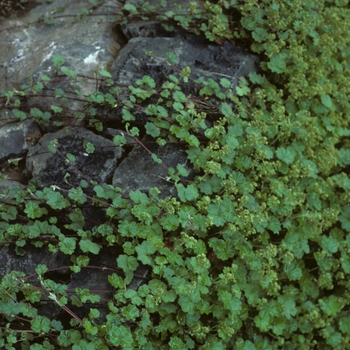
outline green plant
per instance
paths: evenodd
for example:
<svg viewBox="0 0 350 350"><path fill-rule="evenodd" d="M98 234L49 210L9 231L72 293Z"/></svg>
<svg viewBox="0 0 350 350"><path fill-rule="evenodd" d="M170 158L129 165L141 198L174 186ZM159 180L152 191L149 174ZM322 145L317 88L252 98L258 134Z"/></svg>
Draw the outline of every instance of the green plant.
<svg viewBox="0 0 350 350"><path fill-rule="evenodd" d="M146 76L129 87L130 92L126 101L116 101L117 90L108 72L102 70L99 75L106 79L107 93L97 92L86 97L92 122L99 129L104 126L95 118L95 106L100 105L114 107L121 103L126 134L139 142L140 127L133 123L135 110L142 109L149 117L144 131L162 145L168 142L182 142L186 147L189 161L198 174L192 182L185 181L188 172L181 166L167 170L178 194L176 198L159 199L159 189L153 188L148 195L137 190L124 197L120 188L93 183L93 196L87 192L88 179L82 179L80 186L66 191L59 188L41 188L32 181L25 190L15 188L2 196L8 200L0 205L0 235L3 245L15 241L18 254L25 254L25 245L30 242L39 247L50 239L49 249L71 255L73 274L91 266L86 253L98 254L103 246L117 246L123 249L109 278L115 296L108 303L109 312L104 323L97 323L99 312L94 308L82 319L70 311L70 304L81 305L89 301L98 301L98 297L87 290L77 289L75 299L67 297L66 286L45 278L47 267L43 265L37 267L38 285L26 281L30 277L15 271L3 277L0 290L2 320L0 344L9 348L21 340L25 349L51 349L55 343L61 348L86 349L126 348L165 349L308 349L312 348L343 349L350 346L349 313L350 234L349 177L350 153L349 146L349 57L349 12L346 1L306 1L233 1L204 4L211 11L185 17L194 29L199 18L206 21L197 30L205 30L208 38L217 41L234 38L260 55L262 71L240 80L235 94L230 91L228 80L199 80L200 95L219 100L219 116L211 122L197 102L200 96L188 96L180 88L191 80L190 70L183 66L159 87L151 77ZM71 317L69 326L37 315L35 305L45 294ZM3 92L3 99L19 119L26 118L21 108L21 97L46 88L44 81L35 83L19 92ZM90 230L84 229L83 205L92 205L105 211L107 220ZM151 266L152 272L148 281L136 290L126 289L140 264ZM54 113L33 108L29 114L41 123L48 123ZM242 29L234 28L229 18L233 11L240 12ZM166 15L185 27L183 11L177 18L175 13ZM145 8L130 7L126 10L145 16ZM59 223L61 214L66 216L65 233ZM116 146L126 142L123 135L114 139ZM56 91L57 98L70 98L62 91ZM174 54L169 53L169 64L176 65ZM54 62L59 69L64 61L56 57ZM26 224L18 222L18 216L26 216ZM63 73L75 79L74 73L61 69ZM60 113L59 102L52 112ZM58 145L52 145L51 152L59 150ZM86 145L92 153L94 145Z"/></svg>

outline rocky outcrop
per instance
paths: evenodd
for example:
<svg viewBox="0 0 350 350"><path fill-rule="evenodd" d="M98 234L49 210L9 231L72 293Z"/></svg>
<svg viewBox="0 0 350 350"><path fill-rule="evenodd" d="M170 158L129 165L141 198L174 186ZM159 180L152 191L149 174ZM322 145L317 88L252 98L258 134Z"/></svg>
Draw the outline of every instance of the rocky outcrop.
<svg viewBox="0 0 350 350"><path fill-rule="evenodd" d="M39 180L43 186L55 185L61 188L78 185L83 178L120 187L125 194L134 189L148 192L151 187L159 187L163 196L176 194L173 184L167 180L167 169L181 164L189 171L189 178L194 178L194 173L186 157L185 148L171 143L162 148L147 136L138 142L130 137L126 146L120 147L112 143L113 135L120 133L115 127L121 123L120 109L110 110L99 109L95 118L105 122L106 132L99 134L86 128L83 123L72 124L74 113L83 111L86 106L81 98L57 100L55 90L74 91L79 89L84 96L100 88L100 84L95 75L96 70L109 68L115 83L121 87L121 95L128 85L148 74L160 85L175 69L163 62L167 59L166 53L171 52L176 55L179 67L191 67L191 79L203 78L216 80L224 77L231 82L230 88L234 90L238 79L256 68L257 57L227 42L222 45L208 43L205 39L188 34L179 29L169 34L155 21L144 22L137 21L124 25L120 42L116 41L114 15L122 16L121 5L114 1L104 1L101 5L88 9L95 15L79 20L79 14L85 13L84 8L85 2L65 2L65 12L57 17L52 24L50 14L58 12L54 2L39 1L36 7L18 17L13 16L3 21L0 26L2 50L0 56L0 89L14 91L24 84L30 85L32 76L36 80L48 75L52 78L46 91L40 91L40 94L30 93L24 103L28 119L19 121L8 106L5 97L0 100L2 105L0 131L0 158L4 179L0 184L0 189L12 189L16 186L24 186L29 179ZM15 244L1 247L0 264L0 274L4 275L16 269L27 274L33 274L38 263L44 263L53 269L70 265L69 257L61 253L53 254L46 248L36 248L28 244L24 247L27 254L19 256L14 253ZM78 274L72 274L68 268L63 268L49 278L64 281L70 290L79 286L93 291L111 289L107 277L111 270L85 270ZM63 125L37 124L29 112L31 108L45 109L52 115L51 105L58 105L62 110ZM68 69L77 72L79 78L73 83L52 65L54 55L62 56ZM97 256L97 266L114 266L118 251L107 250ZM131 287L136 288L147 279L148 269L140 266L139 276L132 281ZM138 122L145 123L148 117L141 112L137 116ZM156 154L163 162L159 164L154 162L150 156L150 152ZM74 155L75 159L73 168L66 160L68 154ZM198 91L189 83L186 91L195 95ZM88 152L85 146L89 143L93 144L95 149L93 153ZM11 166L8 161L15 158L20 158L19 164ZM56 154L49 151L50 145L57 149ZM128 37L128 43L120 50L120 44L125 42ZM152 51L152 57L146 56L145 51ZM108 299L108 295L101 292L103 297ZM27 27L23 27L25 23L33 23ZM70 176L67 184L66 177L67 172Z"/></svg>
<svg viewBox="0 0 350 350"><path fill-rule="evenodd" d="M68 189L72 186L79 186L80 181L84 178L89 181L93 180L100 183L108 183L112 176L122 152L120 147L116 147L113 142L81 127L66 127L56 132L45 134L35 146L31 147L26 158L26 171L34 178L40 181L43 186L48 186L55 185L59 187ZM94 145L94 153L88 153L84 144L89 143ZM54 143L58 145L55 153L49 152L49 146ZM67 160L67 154L74 156L73 168ZM64 178L67 173L69 174L69 185L65 182Z"/></svg>

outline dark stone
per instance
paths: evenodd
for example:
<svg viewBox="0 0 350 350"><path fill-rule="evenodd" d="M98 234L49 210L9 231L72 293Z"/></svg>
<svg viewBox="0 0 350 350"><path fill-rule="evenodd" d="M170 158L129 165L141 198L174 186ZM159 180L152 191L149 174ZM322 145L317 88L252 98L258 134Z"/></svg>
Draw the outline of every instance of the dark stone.
<svg viewBox="0 0 350 350"><path fill-rule="evenodd" d="M159 146L151 137L146 137L141 141L148 150L148 152L142 145L137 145L120 164L114 173L113 180L113 186L122 188L125 194L138 189L143 192L148 193L152 187L157 187L161 192L160 197L172 196L176 196L176 189L172 181L168 178L168 168L176 168L177 164L183 165L188 171L190 175L187 179L193 179L194 173L190 166L184 149L181 145L168 143L164 146ZM162 160L162 163L156 163L152 158L150 152Z"/></svg>
<svg viewBox="0 0 350 350"><path fill-rule="evenodd" d="M35 141L41 137L41 133L37 124L32 120L28 119L22 122L6 124L0 128L0 162L8 159L12 157L17 158L25 155L25 154Z"/></svg>
<svg viewBox="0 0 350 350"><path fill-rule="evenodd" d="M186 33L180 27L169 33L153 16L149 22L137 20L122 27L124 33L121 42L130 39L126 46L119 51L117 24L107 23L116 15L122 16L122 4L111 0L90 8L94 11L98 10L100 14L79 22L75 17L60 18L49 26L43 23L22 28L27 23L33 23L40 17L57 10L55 3L40 2L36 7L19 18L3 20L0 24L2 50L0 54L0 89L13 90L30 81L30 77L34 77L34 81L45 75L53 77L46 89L39 94L31 93L22 103L28 113L33 106L52 113L49 106L59 104L63 109L63 113L55 117L65 125L73 123L75 111L83 111L86 106L73 91L77 88L86 95L99 89L101 81L94 79L94 71L109 68L114 82L123 88L118 98L127 101L129 97L128 86L145 75L151 76L156 82L158 87L173 74L186 67L191 69L190 82L182 86L185 93L197 96L201 83L195 81L200 77L217 81L224 77L231 82L230 90L234 91L239 78L256 69L257 57L227 42L221 45L208 42L205 38ZM157 187L161 192L160 197L177 196L173 182L169 181L167 168L182 164L189 173L188 181L196 176L187 159L185 147L179 144L170 143L162 147L149 137L140 137L144 146L162 160L162 164L155 163L150 154L135 140L128 137L124 152L111 141L113 135L120 135L123 124L121 116L121 103L113 110L100 108L94 118L105 121L106 129L102 137L78 125L65 127L58 131L53 123L38 125L29 120L19 123L11 115L11 107L4 96L0 98L0 160L6 161L10 157L25 157L25 173L46 186L55 185L65 189L77 186L84 177L100 183L112 183L126 194L132 190L139 190L148 193L151 187ZM103 301L98 304L87 304L80 308L68 304L79 317L87 317L91 306L101 310L101 321L108 310L105 303L113 298L113 289L108 280L108 274L122 272L117 269L116 260L121 251L120 247L103 247L97 256L89 255L95 268L82 268L80 273L72 273L68 266L72 264L68 255L50 252L46 244L39 249L28 243L22 248L12 244L0 247L0 274L5 275L18 270L32 278L27 281L41 287L35 276L35 268L40 264L45 264L52 271L44 277L66 285L74 292L75 288L88 289L99 294ZM71 317L51 300L46 293L38 305L39 314L60 320L68 326ZM82 208L85 223L84 230L90 230L107 220L102 208L90 207ZM0 197L0 206L9 204L13 195L24 187L8 173L2 172L7 179L0 183L0 190L6 191L10 195ZM56 71L52 64L52 55L60 55L66 59L64 65L87 79L71 84L60 70ZM139 265L128 288L136 289L148 280L151 270L149 266ZM85 2L73 2L65 4L67 14L77 14L86 6ZM67 101L57 100L53 91L59 88L71 92ZM140 130L149 119L141 110L135 113ZM178 59L177 67L166 65L168 51L174 53ZM84 139L94 144L95 152L88 155L83 146ZM47 148L54 140L58 141L58 152L51 154ZM70 167L63 157L69 152L77 158ZM170 10L179 1L171 0L168 7L160 8L160 15ZM68 223L66 211L57 225L63 227ZM18 223L25 224L30 220L24 216L17 216ZM159 6L159 0L149 0L151 6ZM189 2L183 2L183 10L188 11ZM152 51L153 57L147 56L143 50ZM143 107L154 100L143 101ZM198 0L198 6L202 7L203 1ZM70 176L64 181L67 172ZM126 1L132 3L139 0Z"/></svg>
<svg viewBox="0 0 350 350"><path fill-rule="evenodd" d="M87 179L99 182L106 183L111 179L114 170L121 155L121 151L120 147L115 146L113 142L95 134L81 127L67 127L57 132L45 135L36 146L31 149L27 158L27 170L31 173L33 177L39 180L43 186L57 185L61 188L69 189L72 186L79 186L81 179ZM95 146L95 150L92 154L88 154L84 148L84 141L90 142ZM54 154L49 152L48 147L53 140L58 141L57 152ZM68 164L65 157L68 153L72 154L76 159L72 166ZM67 180L69 184L66 183L65 178L66 173L71 174Z"/></svg>

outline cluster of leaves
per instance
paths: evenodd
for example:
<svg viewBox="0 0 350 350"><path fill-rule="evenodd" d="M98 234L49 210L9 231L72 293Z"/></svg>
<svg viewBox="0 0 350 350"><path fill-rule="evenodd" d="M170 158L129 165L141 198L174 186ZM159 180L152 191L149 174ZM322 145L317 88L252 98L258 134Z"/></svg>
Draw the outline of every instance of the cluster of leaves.
<svg viewBox="0 0 350 350"><path fill-rule="evenodd" d="M219 103L220 117L210 122L181 88L190 80L190 71L185 68L158 87L151 77L146 76L129 87L130 93L122 109L126 134L137 139L138 128L132 125L135 109L142 105L149 118L144 130L162 145L171 142L181 142L186 146L188 158L198 175L191 183L182 181L188 172L181 166L169 170L169 176L177 190L177 198L160 198L156 187L147 195L137 190L124 199L121 189L102 184L94 184L92 197L85 192L86 180L65 194L54 188L39 188L32 182L26 190L12 189L0 207L0 236L2 242L16 242L18 254L25 254L24 245L29 241L39 247L49 240L52 252L59 251L72 256L72 272L77 273L89 264L88 253L99 254L103 245L122 247L123 253L116 258L116 271L108 277L115 294L108 304L109 312L103 325L97 322L99 311L93 308L82 320L71 312L68 305L99 299L88 291L76 288L77 300L69 300L65 286L45 278L46 266L38 265L37 272L40 288L28 283L22 272L14 272L4 277L0 286L0 311L4 317L0 334L0 346L7 348L21 340L25 349L54 349L45 336L62 348L85 349L133 348L208 349L308 349L313 348L348 349L350 341L349 287L350 261L350 194L349 93L349 31L350 15L346 1L261 1L219 0L216 5L206 1L205 6L213 10L200 29L212 40L233 38L251 43L251 49L260 55L262 71L241 80L234 93L229 89L230 83L227 79L202 81L201 96L215 97ZM33 304L39 302L45 293L58 305L72 316L69 326L39 315ZM105 210L107 221L90 230L86 229L82 209L85 203ZM111 88L108 93L95 92L86 99L91 103L115 106L113 82L108 72L101 71ZM142 264L152 268L151 278L136 290L124 288L133 280L136 269ZM234 10L241 13L241 30L230 28L229 13ZM71 207L64 229L58 224L60 213ZM50 116L36 110L29 113L43 123ZM55 62L63 73L75 79L74 72L64 71L63 62ZM20 323L27 322L31 331L18 333ZM117 146L125 142L125 136L115 136ZM127 10L139 13L142 9L128 5ZM184 16L170 15L182 25ZM22 111L13 109L13 113L23 117ZM156 103L148 103L152 97L157 97Z"/></svg>

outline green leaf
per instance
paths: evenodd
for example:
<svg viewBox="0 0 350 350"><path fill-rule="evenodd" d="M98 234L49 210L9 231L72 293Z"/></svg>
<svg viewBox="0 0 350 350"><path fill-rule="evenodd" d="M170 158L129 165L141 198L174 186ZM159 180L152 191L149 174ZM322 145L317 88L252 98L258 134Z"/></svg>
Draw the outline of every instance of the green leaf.
<svg viewBox="0 0 350 350"><path fill-rule="evenodd" d="M231 84L231 82L229 80L225 78L221 78L220 81L221 86L225 88L230 88Z"/></svg>
<svg viewBox="0 0 350 350"><path fill-rule="evenodd" d="M342 148L338 150L339 158L338 156L337 163L341 166L345 166L350 165L350 149L346 149Z"/></svg>
<svg viewBox="0 0 350 350"><path fill-rule="evenodd" d="M16 207L14 206L9 206L1 205L0 203L0 215L3 220L7 221L16 219L18 213Z"/></svg>
<svg viewBox="0 0 350 350"><path fill-rule="evenodd" d="M86 332L92 335L96 335L98 331L98 328L91 323L90 321L85 318L84 317L83 324L84 328ZM86 343L87 344L83 344L89 348L88 344ZM95 349L94 347L93 349ZM84 348L85 350L85 347Z"/></svg>
<svg viewBox="0 0 350 350"><path fill-rule="evenodd" d="M209 204L208 209L208 215L212 220L213 224L216 226L223 226L225 223L230 222L234 222L235 218L235 211L233 202L228 198L224 198L219 204Z"/></svg>
<svg viewBox="0 0 350 350"><path fill-rule="evenodd" d="M145 132L153 137L158 137L160 135L160 131L159 128L158 128L153 124L155 123L147 122L145 125L146 130L147 131Z"/></svg>
<svg viewBox="0 0 350 350"><path fill-rule="evenodd" d="M303 275L302 269L300 268L299 263L294 260L293 261L284 265L284 271L287 275L290 280L295 281L300 280Z"/></svg>
<svg viewBox="0 0 350 350"><path fill-rule="evenodd" d="M145 265L153 265L153 259L149 256L155 253L157 249L152 242L145 241L140 245L135 248L135 249L138 255L138 259Z"/></svg>
<svg viewBox="0 0 350 350"><path fill-rule="evenodd" d="M81 187L76 187L78 188L71 188L68 193L68 197L72 199L74 201L80 204L84 204L87 200L86 196L85 196Z"/></svg>
<svg viewBox="0 0 350 350"><path fill-rule="evenodd" d="M242 85L240 85L235 87L237 95L240 96L244 96L249 94L250 92L250 88L248 86Z"/></svg>
<svg viewBox="0 0 350 350"><path fill-rule="evenodd" d="M223 307L228 310L229 310L231 314L238 315L242 309L242 303L240 299L232 295L230 292L226 291L220 290L218 294L218 299L223 303Z"/></svg>
<svg viewBox="0 0 350 350"><path fill-rule="evenodd" d="M175 91L173 94L173 98L175 102L177 102L184 103L188 101L188 99L184 93L180 91Z"/></svg>
<svg viewBox="0 0 350 350"><path fill-rule="evenodd" d="M266 40L268 36L268 32L263 28L259 27L257 27L252 33L254 40L260 43Z"/></svg>
<svg viewBox="0 0 350 350"><path fill-rule="evenodd" d="M344 316L340 318L339 323L339 327L341 331L345 334L350 335L350 316L346 316L342 315Z"/></svg>
<svg viewBox="0 0 350 350"><path fill-rule="evenodd" d="M178 171L180 176L187 177L189 174L188 170L181 164L177 164L176 168L177 168Z"/></svg>
<svg viewBox="0 0 350 350"><path fill-rule="evenodd" d="M214 194L212 193L217 193L221 190L222 186L222 182L220 178L216 175L212 175L210 178L210 176L206 176L205 181L204 180L200 182L198 186L199 188L204 194L209 195Z"/></svg>
<svg viewBox="0 0 350 350"><path fill-rule="evenodd" d="M278 297L278 301L282 307L284 315L287 319L290 319L297 314L297 309L294 297L289 295L281 295Z"/></svg>
<svg viewBox="0 0 350 350"><path fill-rule="evenodd" d="M122 110L122 114L123 120L128 121L134 121L136 118L135 117L128 109L124 108Z"/></svg>
<svg viewBox="0 0 350 350"><path fill-rule="evenodd" d="M128 306L122 308L122 314L126 319L131 321L135 321L138 316L139 318L140 313L139 309L134 305L129 304Z"/></svg>
<svg viewBox="0 0 350 350"><path fill-rule="evenodd" d="M130 3L125 3L123 7L124 9L132 14L138 14L138 11L135 5Z"/></svg>
<svg viewBox="0 0 350 350"><path fill-rule="evenodd" d="M170 349L175 350L177 350L188 349L188 348L180 338L176 336L171 336L170 341L168 343L170 347Z"/></svg>
<svg viewBox="0 0 350 350"><path fill-rule="evenodd" d="M95 147L91 142L84 140L83 143L84 148L87 153L90 154L94 153L95 149Z"/></svg>
<svg viewBox="0 0 350 350"><path fill-rule="evenodd" d="M180 183L179 183L175 185L177 189L178 195L181 201L184 202L191 201L197 199L199 196L199 194L195 184L191 184L186 187L184 187L184 185Z"/></svg>
<svg viewBox="0 0 350 350"><path fill-rule="evenodd" d="M112 78L112 77L111 73L106 70L102 70L98 72L100 73L99 74L104 77L111 78Z"/></svg>
<svg viewBox="0 0 350 350"><path fill-rule="evenodd" d="M167 54L166 55L169 60L171 64L176 64L174 65L178 64L179 60L179 59L175 53L171 52L167 52Z"/></svg>
<svg viewBox="0 0 350 350"><path fill-rule="evenodd" d="M34 224L26 226L24 229L25 229L26 233L28 233L28 237L32 238L36 238L40 236L42 234L48 234L50 230L50 226L48 222L46 221L40 221L36 220L34 223Z"/></svg>
<svg viewBox="0 0 350 350"><path fill-rule="evenodd" d="M124 282L123 278L114 273L110 274L112 275L108 275L108 281L114 288L119 289L123 289L125 285Z"/></svg>
<svg viewBox="0 0 350 350"><path fill-rule="evenodd" d="M341 212L341 215L339 216L339 220L341 223L342 228L347 231L350 232L350 206L346 205L347 206L344 206Z"/></svg>
<svg viewBox="0 0 350 350"><path fill-rule="evenodd" d="M163 292L161 296L163 301L167 303L172 303L176 300L177 296L176 292L172 289L173 290Z"/></svg>
<svg viewBox="0 0 350 350"><path fill-rule="evenodd" d="M63 326L61 322L56 320L52 320L51 323L52 328L58 331L62 331L63 330ZM38 302L40 300L39 298Z"/></svg>
<svg viewBox="0 0 350 350"><path fill-rule="evenodd" d="M327 255L331 255L337 252L338 250L339 244L337 239L331 236L330 237L326 236L322 236L322 239L320 243L323 250L327 252Z"/></svg>
<svg viewBox="0 0 350 350"><path fill-rule="evenodd" d="M135 190L137 191L130 191L129 195L131 200L138 204L147 204L149 203L149 199L147 195L139 190Z"/></svg>
<svg viewBox="0 0 350 350"><path fill-rule="evenodd" d="M98 318L100 315L100 311L97 309L91 308L89 311L89 318L91 319Z"/></svg>
<svg viewBox="0 0 350 350"><path fill-rule="evenodd" d="M219 227L224 225L226 222L223 210L220 204L210 204L208 208L208 216L211 218L214 225Z"/></svg>
<svg viewBox="0 0 350 350"><path fill-rule="evenodd" d="M24 211L27 215L27 217L32 219L39 218L42 216L47 214L48 213L46 209L45 208L41 208L37 202L28 201L26 204L25 210Z"/></svg>
<svg viewBox="0 0 350 350"><path fill-rule="evenodd" d="M63 64L65 61L65 60L62 56L58 55L53 55L52 57L52 61L54 65L54 69L55 67L56 69L63 65Z"/></svg>
<svg viewBox="0 0 350 350"><path fill-rule="evenodd" d="M307 255L310 251L310 250L307 238L301 236L299 233L291 231L292 232L288 232L283 240L283 244L285 245L287 249L295 255L295 257L299 259L303 257L306 252Z"/></svg>
<svg viewBox="0 0 350 350"><path fill-rule="evenodd" d="M60 69L64 74L70 77L75 78L77 77L77 73L73 70L69 69L68 67L62 66Z"/></svg>
<svg viewBox="0 0 350 350"><path fill-rule="evenodd" d="M93 303L100 302L101 298L99 295L95 295L90 293L89 289L85 288L84 289L80 288L77 287L75 290L77 294L80 298L83 303L85 303L90 300ZM94 332L96 331L98 331L94 328L89 329Z"/></svg>
<svg viewBox="0 0 350 350"><path fill-rule="evenodd" d="M333 105L332 98L327 94L322 94L321 97L321 101L323 105L329 109L333 110L334 106Z"/></svg>
<svg viewBox="0 0 350 350"><path fill-rule="evenodd" d="M61 113L63 109L60 107L51 105L50 107L54 112L55 113Z"/></svg>
<svg viewBox="0 0 350 350"><path fill-rule="evenodd" d="M80 339L79 342L77 342L73 345L72 350L97 350L95 346L92 342L88 342L88 341L84 339ZM89 332L89 329L87 326L87 332L90 333L92 332Z"/></svg>
<svg viewBox="0 0 350 350"><path fill-rule="evenodd" d="M261 75L256 72L250 72L249 75L250 81L254 84L263 84L263 83L265 80L265 78Z"/></svg>
<svg viewBox="0 0 350 350"><path fill-rule="evenodd" d="M72 237L64 237L64 239L63 240L59 242L59 245L60 249L64 254L71 255L74 253L76 246L76 239Z"/></svg>
<svg viewBox="0 0 350 350"><path fill-rule="evenodd" d="M286 62L287 54L283 52L281 52L273 55L267 65L270 69L273 72L278 73L282 73L285 71L286 67Z"/></svg>
<svg viewBox="0 0 350 350"><path fill-rule="evenodd" d="M268 218L268 226L267 224L268 229L270 229L274 234L278 234L279 233L281 229L281 225L279 220L276 217L272 216Z"/></svg>
<svg viewBox="0 0 350 350"><path fill-rule="evenodd" d="M178 218L177 215L171 213L167 213L160 218L160 223L165 230L172 231L176 230L180 223Z"/></svg>
<svg viewBox="0 0 350 350"><path fill-rule="evenodd" d="M84 253L89 252L90 252L97 255L99 252L101 248L99 245L93 242L89 239L85 238L86 239L81 239L79 243L80 248Z"/></svg>
<svg viewBox="0 0 350 350"><path fill-rule="evenodd" d="M49 333L49 332L51 328L50 320L46 317L41 316L37 315L34 319L32 319L30 323L31 325L31 329L35 332L39 333L40 334L44 334Z"/></svg>
<svg viewBox="0 0 350 350"><path fill-rule="evenodd" d="M151 156L154 162L158 163L158 164L162 163L162 160L154 153L152 153Z"/></svg>
<svg viewBox="0 0 350 350"><path fill-rule="evenodd" d="M137 260L135 257L126 255L125 254L121 254L117 259L117 264L119 268L120 268L126 273L131 271L131 272L135 271L138 266L139 265Z"/></svg>
<svg viewBox="0 0 350 350"><path fill-rule="evenodd" d="M293 162L296 155L296 151L291 146L287 148L279 147L276 152L277 157L285 163L287 164L291 164Z"/></svg>
<svg viewBox="0 0 350 350"><path fill-rule="evenodd" d="M333 295L332 295L328 297L328 298L320 300L320 305L322 310L329 316L336 317L340 312L344 306L345 305L345 301L343 299Z"/></svg>
<svg viewBox="0 0 350 350"><path fill-rule="evenodd" d="M214 252L218 259L225 261L234 256L236 252L235 246L234 242L230 239L224 240L216 238L211 238L209 241L209 246L212 247Z"/></svg>
<svg viewBox="0 0 350 350"><path fill-rule="evenodd" d="M145 76L141 79L138 79L136 82L137 85L146 85L150 87L151 88L155 88L156 84L154 80L154 79L149 76Z"/></svg>
<svg viewBox="0 0 350 350"><path fill-rule="evenodd" d="M12 109L12 111L15 117L21 120L22 121L26 119L26 113L24 113L24 112L17 109Z"/></svg>
<svg viewBox="0 0 350 350"><path fill-rule="evenodd" d="M14 315L21 313L21 305L13 300L11 299L10 299L5 302L2 301L0 304L0 312L5 315L9 316Z"/></svg>
<svg viewBox="0 0 350 350"><path fill-rule="evenodd" d="M69 202L64 198L62 194L58 192L46 187L43 191L46 202L52 209L56 209L60 210L69 206Z"/></svg>
<svg viewBox="0 0 350 350"><path fill-rule="evenodd" d="M182 311L189 314L194 314L194 313L196 309L196 303L200 302L201 298L201 294L196 290L189 290L184 294L180 294L179 297L178 302L181 307Z"/></svg>
<svg viewBox="0 0 350 350"><path fill-rule="evenodd" d="M131 300L131 303L138 306L142 305L144 302L141 297L140 297L138 292L132 289L126 289L124 293L124 297ZM122 285L123 286L124 282Z"/></svg>
<svg viewBox="0 0 350 350"><path fill-rule="evenodd" d="M124 134L120 135L115 135L113 138L113 143L117 146L121 146L126 144L127 142L127 141Z"/></svg>
<svg viewBox="0 0 350 350"><path fill-rule="evenodd" d="M67 153L66 156L66 161L71 164L75 163L76 159L76 158L73 154L69 153ZM66 173L65 177L68 176L70 176L70 174L67 175Z"/></svg>
<svg viewBox="0 0 350 350"><path fill-rule="evenodd" d="M107 336L111 344L116 346L116 348L122 348L131 350L132 349L133 339L130 329L122 325L116 326L118 325L112 324L108 331Z"/></svg>
<svg viewBox="0 0 350 350"><path fill-rule="evenodd" d="M223 102L221 105L220 110L225 117L228 118L232 117L233 116L233 112L231 107L227 102Z"/></svg>

